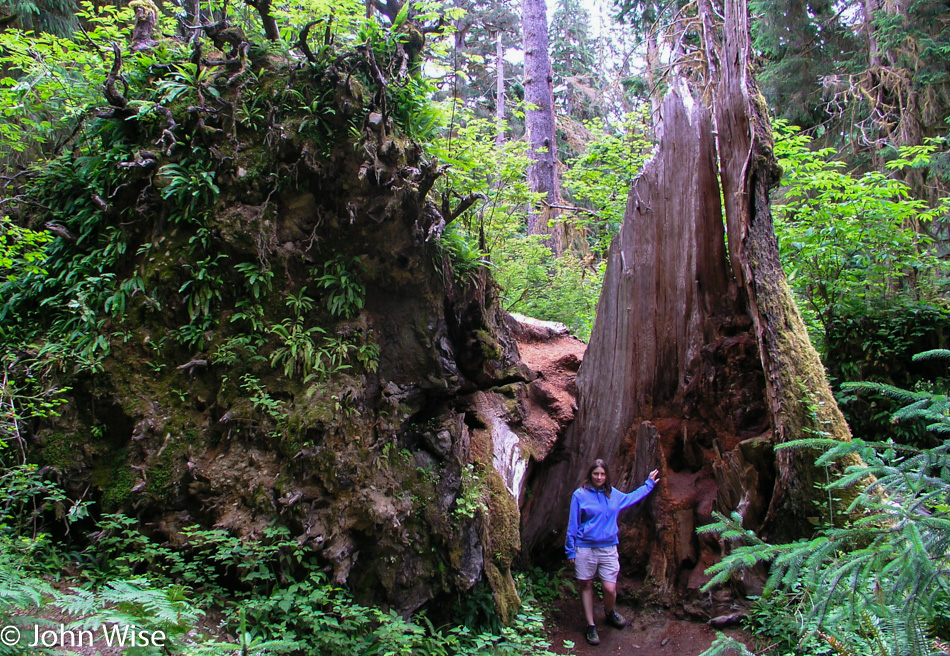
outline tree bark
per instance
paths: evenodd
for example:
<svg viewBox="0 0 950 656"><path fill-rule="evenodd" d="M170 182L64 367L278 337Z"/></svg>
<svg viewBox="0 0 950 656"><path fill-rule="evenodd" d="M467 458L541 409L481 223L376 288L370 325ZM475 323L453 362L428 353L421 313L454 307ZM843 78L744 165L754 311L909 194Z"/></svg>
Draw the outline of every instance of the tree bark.
<svg viewBox="0 0 950 656"><path fill-rule="evenodd" d="M500 29L496 33L496 124L497 128L496 141L496 148L500 150L505 142L505 106L504 47L503 43L504 31Z"/></svg>
<svg viewBox="0 0 950 656"><path fill-rule="evenodd" d="M531 208L528 217L528 234L546 234L551 232L549 225L556 216L553 207L559 204L559 187L557 169L557 151L553 91L553 74L548 52L548 35L545 0L523 0L522 13L522 26L524 41L524 79L525 97L528 107L525 117L531 163L527 171L528 183L533 192L544 194L546 205L541 211ZM561 246L555 229L551 244L555 252L560 252Z"/></svg>
<svg viewBox="0 0 950 656"><path fill-rule="evenodd" d="M850 431L831 392L822 362L808 337L779 260L769 201L769 190L779 182L780 173L773 154L771 131L764 102L752 76L747 9L744 0L726 0L724 33L719 56L721 79L714 81L714 107L722 160L721 172L730 254L734 275L745 294L760 351L772 421L774 441L779 443L820 433L835 439L851 440ZM813 514L814 483L823 482L823 474L813 465L813 452L784 450L777 453L777 478L767 519L770 534L779 539L801 536L811 531L809 516ZM707 0L700 3L701 12L712 14ZM707 51L718 47L707 41Z"/></svg>
<svg viewBox="0 0 950 656"><path fill-rule="evenodd" d="M577 379L579 412L552 456L529 475L530 493L523 509L523 541L528 551L555 553L565 528L570 495L595 457L607 460L617 487L626 491L640 484L649 468L661 469L659 487L634 517L621 518L621 555L626 574L645 574L651 590L661 602L698 589L706 580L704 570L719 557L721 545L714 539L696 537L695 528L709 522L713 510L741 513L745 526L777 540L810 533L816 482L824 482L825 473L814 466L814 453L773 449L779 442L822 435L850 440L849 430L832 396L818 354L811 345L780 266L769 205L769 190L779 178L761 98L750 75L750 48L746 10L743 0L727 0L722 45L708 32L713 112L695 102L685 83L676 81L663 103L657 151L631 189L623 225L611 248L594 330ZM716 23L706 0L699 5L705 24ZM727 259L721 206L729 239Z"/></svg>

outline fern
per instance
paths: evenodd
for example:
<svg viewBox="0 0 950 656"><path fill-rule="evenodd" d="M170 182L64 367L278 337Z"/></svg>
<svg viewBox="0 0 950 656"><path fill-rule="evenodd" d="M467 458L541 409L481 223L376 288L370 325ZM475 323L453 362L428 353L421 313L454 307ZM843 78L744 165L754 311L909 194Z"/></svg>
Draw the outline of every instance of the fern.
<svg viewBox="0 0 950 656"><path fill-rule="evenodd" d="M950 350L946 349L934 349L919 353L913 356L912 361L917 362L938 359L945 359L950 360Z"/></svg>
<svg viewBox="0 0 950 656"><path fill-rule="evenodd" d="M151 631L162 631L168 639L169 646L173 648L180 645L188 631L196 625L203 612L188 601L185 587L178 585L157 588L146 579L133 579L112 581L96 592L73 588L72 594L64 596L55 603L66 615L78 617L66 627L72 630L97 630L105 626L131 627Z"/></svg>

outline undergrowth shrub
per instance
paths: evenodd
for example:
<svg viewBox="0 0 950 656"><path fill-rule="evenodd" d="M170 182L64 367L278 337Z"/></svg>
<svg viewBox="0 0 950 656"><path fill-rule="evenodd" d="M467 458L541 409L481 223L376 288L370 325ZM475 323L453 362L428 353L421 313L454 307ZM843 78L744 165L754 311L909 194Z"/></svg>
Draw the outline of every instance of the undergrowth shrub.
<svg viewBox="0 0 950 656"><path fill-rule="evenodd" d="M740 515L717 515L717 522L699 530L736 544L731 553L707 571L713 575L705 590L724 583L739 570L762 562L770 564L769 577L762 594L753 607L754 629L782 645L790 653L836 653L844 655L922 656L950 651L950 440L928 449L888 442L867 442L858 438L848 444L824 439L808 439L785 444L778 448L819 448L825 450L816 463L822 467L857 454L862 463L848 466L843 476L825 487L831 492L854 487L858 492L847 513L855 518L841 527L826 527L813 538L780 545L769 544L743 528ZM872 390L897 397L905 405L894 420L923 420L928 430L945 439L950 430L950 410L946 395L902 390L892 387L867 383L850 387L856 390ZM704 656L711 656L732 649L748 654L747 648L721 637ZM932 351L917 358L950 358L950 351Z"/></svg>

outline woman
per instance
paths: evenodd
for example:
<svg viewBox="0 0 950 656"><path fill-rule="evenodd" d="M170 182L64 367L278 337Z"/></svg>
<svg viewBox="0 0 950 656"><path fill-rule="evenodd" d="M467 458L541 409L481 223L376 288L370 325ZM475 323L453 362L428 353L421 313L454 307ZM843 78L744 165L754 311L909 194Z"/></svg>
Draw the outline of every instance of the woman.
<svg viewBox="0 0 950 656"><path fill-rule="evenodd" d="M618 628L626 626L626 619L615 610L616 583L619 572L618 543L618 513L644 499L654 488L658 479L658 470L652 470L643 486L630 493L624 493L612 488L606 463L600 459L594 461L583 484L573 493L565 547L568 560L574 564L587 624L586 639L589 644L596 645L600 643L593 615L593 578L599 577L602 583L604 604L607 622Z"/></svg>

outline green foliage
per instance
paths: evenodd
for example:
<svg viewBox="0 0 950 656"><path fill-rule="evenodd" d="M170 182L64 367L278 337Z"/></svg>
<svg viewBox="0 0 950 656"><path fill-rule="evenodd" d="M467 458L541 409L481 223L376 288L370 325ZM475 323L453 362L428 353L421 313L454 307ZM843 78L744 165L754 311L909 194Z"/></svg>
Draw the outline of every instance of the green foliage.
<svg viewBox="0 0 950 656"><path fill-rule="evenodd" d="M833 3L819 0L804 3L785 0L751 0L749 4L751 14L755 17L750 23L755 49L762 62L757 81L771 108L783 119L808 129L828 120L829 107L815 98L815 90L822 84L822 77L842 72L842 60L854 57L862 48L857 39L858 33L847 25ZM820 40L822 47L811 47Z"/></svg>
<svg viewBox="0 0 950 656"><path fill-rule="evenodd" d="M109 575L129 577L142 570L174 604L180 598L171 596L189 589L170 582L179 580L200 591L201 606L230 598L226 627L249 652L268 649L273 653L298 652L345 656L352 654L459 655L464 654L483 655L548 654L541 617L527 604L509 627L498 627L493 631L473 631L465 626L437 629L421 614L408 621L395 613L355 603L345 590L331 583L285 529L267 528L259 541L246 541L216 529L194 529L186 531L188 543L183 552L150 541L137 529L135 520L119 515L104 518L97 548L101 567L109 567ZM154 605L148 621L151 627L166 617L171 604L152 592L140 594ZM222 643L202 642L189 648L200 654L228 648ZM91 594L77 593L74 605L85 606ZM193 623L195 610L180 616ZM236 588L226 583L235 578L240 582Z"/></svg>
<svg viewBox="0 0 950 656"><path fill-rule="evenodd" d="M858 177L842 171L843 163L832 159L833 149L811 150L809 137L779 121L775 153L785 173L782 199L774 207L782 261L813 339L819 346L824 344L831 322L849 306L869 310L877 306L897 303L903 298L923 300L940 298L948 265L931 249L931 240L919 230L946 212L948 208L928 209L923 201L913 198L907 185L882 173L871 172ZM913 159L921 154L907 152Z"/></svg>
<svg viewBox="0 0 950 656"><path fill-rule="evenodd" d="M199 208L212 206L221 190L215 183L215 176L213 171L203 168L201 156L194 159L181 164L166 164L158 171L164 185L162 192L162 198L171 202L177 212L174 216L175 221L186 221L196 217Z"/></svg>
<svg viewBox="0 0 950 656"><path fill-rule="evenodd" d="M602 263L592 271L588 262L568 252L555 260L540 236L513 236L504 245L504 250L496 250L493 254L496 270L496 278L505 291L506 310L544 320L564 322L579 338L586 340L590 336L606 263Z"/></svg>
<svg viewBox="0 0 950 656"><path fill-rule="evenodd" d="M282 424L286 416L286 411L282 402L273 398L261 384L259 379L250 374L244 374L241 379L241 388L248 396L252 403L254 408L262 415L268 417L279 425Z"/></svg>
<svg viewBox="0 0 950 656"><path fill-rule="evenodd" d="M319 326L305 327L303 317L293 319L287 318L280 324L272 326L270 330L279 339L279 346L272 351L270 361L272 367L282 366L285 377L291 378L296 375L309 376L320 364L319 353L314 339L314 335L325 335L326 331Z"/></svg>
<svg viewBox="0 0 950 656"><path fill-rule="evenodd" d="M461 284L465 284L476 279L479 272L484 268L492 266L487 253L479 248L477 241L456 224L452 223L444 228L438 243L440 256L443 262L447 259L450 264L455 282Z"/></svg>
<svg viewBox="0 0 950 656"><path fill-rule="evenodd" d="M642 112L625 114L621 124L615 128L604 121L590 121L585 125L590 132L590 139L584 151L568 163L568 168L563 177L564 186L570 193L570 198L574 204L591 210L590 214L579 213L573 219L577 225L585 230L591 250L600 258L605 258L611 240L622 224L631 183L651 154L653 144L647 137L650 121L648 113L645 108Z"/></svg>
<svg viewBox="0 0 950 656"><path fill-rule="evenodd" d="M553 75L553 85L556 90L555 103L559 117L570 117L580 120L588 120L603 114L594 91L598 86L597 54L594 40L590 33L590 15L585 6L577 0L558 0L551 19L549 49ZM558 150L562 148L559 143Z"/></svg>
<svg viewBox="0 0 950 656"><path fill-rule="evenodd" d="M945 372L934 360L913 359L912 354L946 345L947 330L950 326L950 307L907 301L871 311L844 309L829 323L824 361L832 380L870 381L920 390L928 389L937 393L946 393L948 382ZM891 415L898 407L893 400L874 392L857 395L852 391L838 388L836 398L852 429L852 433L871 440L892 438L899 443L923 445L933 444L936 438L918 422L891 423Z"/></svg>
<svg viewBox="0 0 950 656"><path fill-rule="evenodd" d="M266 269L253 263L238 263L234 268L243 274L247 288L255 299L260 299L265 293L272 290L274 273L272 270Z"/></svg>
<svg viewBox="0 0 950 656"><path fill-rule="evenodd" d="M221 293L223 286L223 277L214 271L220 266L219 261L228 257L222 253L213 258L209 256L187 267L191 270L192 277L181 286L178 291L186 296L189 318L193 321L197 318L211 314L212 304L215 299L221 301Z"/></svg>
<svg viewBox="0 0 950 656"><path fill-rule="evenodd" d="M430 151L452 167L438 189L449 198L480 195L486 200L448 226L442 243L456 267L456 277L463 278L486 259L469 236L482 235L494 266L494 276L504 290L506 309L546 320L563 322L585 340L590 334L603 274L602 259L623 218L629 184L646 159L651 144L645 137L645 116L637 113L626 117L622 127L616 130L601 121L587 124L592 137L583 153L573 160L563 179L570 200L582 210L561 215L580 236L576 248L555 259L541 237L525 235L526 212L531 203L538 201L528 189L525 174L528 164L525 143L509 141L496 146L497 124L463 113L459 120L461 124L450 139L432 144ZM460 236L468 237L468 244L460 243Z"/></svg>
<svg viewBox="0 0 950 656"><path fill-rule="evenodd" d="M38 264L44 257L45 246L52 238L48 232L37 232L14 225L6 215L0 218L0 278L5 279L9 282L16 280L19 276L29 274L40 274L44 273Z"/></svg>
<svg viewBox="0 0 950 656"><path fill-rule="evenodd" d="M480 472L476 471L473 464L469 463L464 466L461 472L461 491L456 499L452 514L460 520L473 519L478 515L483 515L487 509L485 496L486 490Z"/></svg>
<svg viewBox="0 0 950 656"><path fill-rule="evenodd" d="M853 489L857 493L847 512L856 519L842 526L824 528L815 538L782 545L769 545L742 527L742 517L717 515L717 522L699 531L720 533L721 538L739 543L723 561L707 570L713 576L705 590L723 583L738 570L762 562L772 564L762 599L767 600L779 591L782 601L759 602L758 612L763 630L793 633L780 636L802 648L824 643L840 653L895 655L936 653L941 649L931 636L946 637L947 621L945 610L950 602L950 441L928 450L888 442L872 443L856 440L850 443L813 439L790 443L780 448L824 447L826 451L816 463L824 467L843 460L851 462L843 476L825 486L831 492ZM946 396L911 392L884 385L856 384L853 389L871 389L894 396L906 404L894 420L924 418L933 430L945 434L950 427ZM950 356L950 352L923 354L923 358Z"/></svg>
<svg viewBox="0 0 950 656"><path fill-rule="evenodd" d="M66 626L70 630L89 630L101 635L104 630L118 639L123 630L147 631L149 636L161 631L165 647L147 645L126 649L129 654L142 656L164 654L183 649L187 633L194 628L203 612L189 602L187 589L177 585L169 585L156 588L148 579L127 579L109 582L95 591L74 589L72 594L55 597L55 605L68 615L79 618Z"/></svg>
<svg viewBox="0 0 950 656"><path fill-rule="evenodd" d="M359 258L352 258L348 261L344 256L339 255L324 264L323 274L316 279L317 283L327 291L327 307L332 315L343 318L352 318L364 307L366 290L358 274L353 272L362 268Z"/></svg>
<svg viewBox="0 0 950 656"><path fill-rule="evenodd" d="M156 84L155 89L164 104L171 103L179 99L183 102L204 104L204 93L220 100L220 91L213 86L213 70L193 62L187 62L173 65L174 71L169 78L162 79Z"/></svg>

